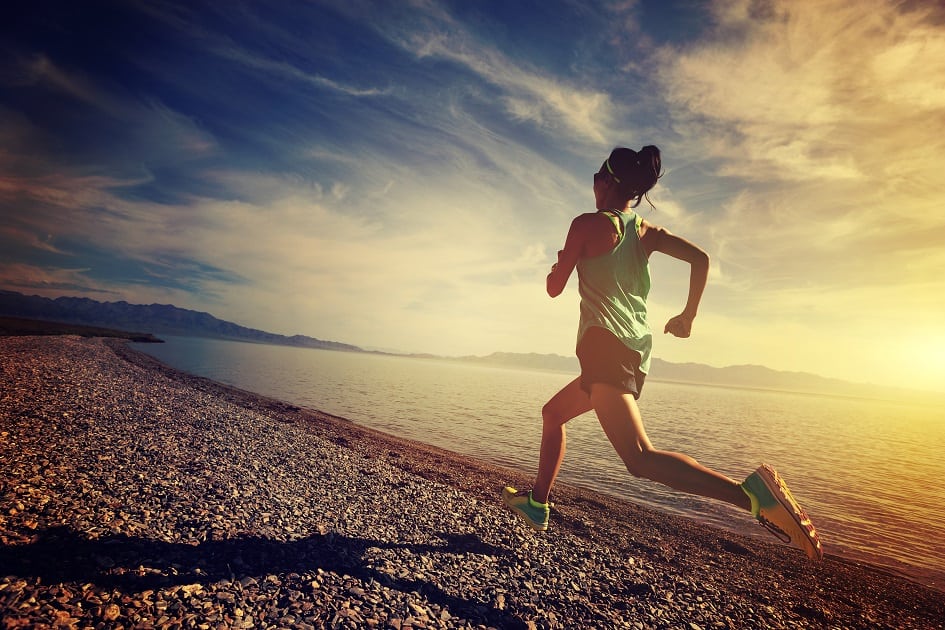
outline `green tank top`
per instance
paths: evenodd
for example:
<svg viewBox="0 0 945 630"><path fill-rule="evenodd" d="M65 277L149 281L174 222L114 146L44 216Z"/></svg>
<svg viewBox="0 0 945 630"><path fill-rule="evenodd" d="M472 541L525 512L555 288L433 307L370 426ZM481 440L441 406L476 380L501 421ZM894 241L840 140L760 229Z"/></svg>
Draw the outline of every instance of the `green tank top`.
<svg viewBox="0 0 945 630"><path fill-rule="evenodd" d="M610 252L594 257L578 259L577 267L581 300L578 343L589 328L597 326L610 331L629 348L641 356L640 371L648 374L652 344L652 333L647 321L646 301L650 286L648 259L639 237L639 228L643 219L634 212L606 212L618 229L620 238L617 244Z"/></svg>

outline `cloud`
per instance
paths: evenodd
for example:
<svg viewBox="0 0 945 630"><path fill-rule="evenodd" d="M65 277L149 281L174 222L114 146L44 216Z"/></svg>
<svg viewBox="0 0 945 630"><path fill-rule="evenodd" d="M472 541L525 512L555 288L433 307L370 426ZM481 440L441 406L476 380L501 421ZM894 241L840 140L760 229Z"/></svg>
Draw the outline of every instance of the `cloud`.
<svg viewBox="0 0 945 630"><path fill-rule="evenodd" d="M58 159L51 152L53 147L66 154L69 150L99 155L99 164L86 164L90 171L108 162L115 166L120 162L124 170L139 169L145 164L155 166L192 161L212 154L217 148L216 140L191 117L176 111L154 96L133 96L82 71L65 68L46 54L13 57L4 80L7 86L20 90L51 90L68 99L51 101L52 115L63 120L41 129L28 122L29 116L16 122L15 139L20 139L21 153L15 157L15 161L29 160L42 166ZM4 125L0 133L10 134L11 125ZM71 129L66 121L79 121ZM87 112L79 110L84 106Z"/></svg>
<svg viewBox="0 0 945 630"><path fill-rule="evenodd" d="M88 269L78 268L73 269L41 267L24 263L0 263L0 287L30 295L39 295L47 297L60 297L64 292L71 294L77 292L85 294L92 294L100 299L116 299L121 293L102 286L86 276Z"/></svg>
<svg viewBox="0 0 945 630"><path fill-rule="evenodd" d="M319 74L307 72L293 65L283 61L275 61L251 52L232 44L213 47L214 52L223 58L235 61L248 68L266 75L276 75L299 83L303 83L321 89L328 89L351 97L373 97L390 95L393 91L393 87L379 88L357 88L323 76Z"/></svg>
<svg viewBox="0 0 945 630"><path fill-rule="evenodd" d="M113 188L128 186L141 181L102 175L72 175L60 173L32 176L0 176L0 197L12 206L16 198L25 198L45 205L66 209L93 209L99 207L107 207L113 197L109 190Z"/></svg>
<svg viewBox="0 0 945 630"><path fill-rule="evenodd" d="M945 50L945 30L930 21L925 10L903 11L899 4L877 1L865 5L840 2L718 3L716 36L690 47L671 47L660 52L663 70L660 76L677 125L686 132L687 151L703 152L718 175L742 187L711 229L722 252L744 236L764 243L758 250L784 261L788 248L818 249L822 255L828 246L846 248L848 255L860 245L875 245L874 229L885 216L896 216L882 227L883 237L906 246L911 232L943 225L940 213L928 212L944 199L937 179L945 166L945 72L940 71L943 55L930 56L927 66L917 62L925 55Z"/></svg>
<svg viewBox="0 0 945 630"><path fill-rule="evenodd" d="M28 86L43 86L71 97L102 111L118 116L125 114L127 108L110 95L97 87L93 82L78 74L70 74L57 65L46 54L36 54L28 57L21 57L16 59L6 83L17 87Z"/></svg>
<svg viewBox="0 0 945 630"><path fill-rule="evenodd" d="M25 247L55 254L65 255L69 255L68 252L64 251L57 247L52 241L52 234L47 234L42 236L13 225L8 224L0 227L0 242L7 241L17 243ZM0 178L0 195L2 195L4 183Z"/></svg>
<svg viewBox="0 0 945 630"><path fill-rule="evenodd" d="M808 181L817 178L831 181L853 179L865 182L874 175L877 155L885 159L913 149L902 140L920 140L902 129L902 119L915 120L917 103L927 112L942 110L945 81L940 53L945 49L945 35L941 28L926 23L927 15L924 11L903 12L898 4L876 0L868 3L820 2L718 3L716 36L693 46L665 48L660 55L661 80L680 127L701 140L705 149L733 165L722 173L760 180ZM769 9L753 16L750 7L764 5Z"/></svg>
<svg viewBox="0 0 945 630"><path fill-rule="evenodd" d="M213 16L213 20L207 20L213 27L203 26L207 17L199 15L199 11L188 6L144 5L137 9L182 35L204 52L208 52L224 60L234 62L244 69L249 71L259 80L270 82L275 78L356 98L389 96L395 89L390 85L383 87L359 87L305 68L319 65L312 41L306 37L299 36L292 28L279 21L286 17L270 10L257 13L249 6L227 7L226 16ZM273 52L268 54L240 44L227 34L221 22L228 20L244 21L253 25L260 37L253 41L259 48ZM295 7L289 20L318 19L301 7Z"/></svg>
<svg viewBox="0 0 945 630"><path fill-rule="evenodd" d="M379 33L421 60L446 60L466 70L500 91L498 99L505 107L505 112L513 120L530 122L540 128L556 133L566 132L575 140L585 144L609 141L609 131L615 120L615 107L608 93L563 80L559 73L533 66L519 59L511 59L490 43L479 38L434 3L424 3L422 18L408 22L376 22L375 27Z"/></svg>

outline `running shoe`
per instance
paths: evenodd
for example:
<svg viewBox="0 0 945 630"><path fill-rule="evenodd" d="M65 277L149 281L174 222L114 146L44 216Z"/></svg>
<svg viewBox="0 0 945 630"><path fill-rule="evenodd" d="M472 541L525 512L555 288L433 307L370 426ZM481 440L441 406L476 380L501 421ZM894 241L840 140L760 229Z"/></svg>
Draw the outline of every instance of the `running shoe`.
<svg viewBox="0 0 945 630"><path fill-rule="evenodd" d="M549 515L549 505L536 502L531 498L531 491L518 491L512 487L505 487L502 493L502 497L505 504L513 511L524 519L533 530L540 531L544 531L548 529Z"/></svg>
<svg viewBox="0 0 945 630"><path fill-rule="evenodd" d="M762 525L784 542L803 550L811 560L823 560L823 551L815 528L809 517L793 497L784 481L774 468L767 464L763 464L740 485L751 500L752 513Z"/></svg>

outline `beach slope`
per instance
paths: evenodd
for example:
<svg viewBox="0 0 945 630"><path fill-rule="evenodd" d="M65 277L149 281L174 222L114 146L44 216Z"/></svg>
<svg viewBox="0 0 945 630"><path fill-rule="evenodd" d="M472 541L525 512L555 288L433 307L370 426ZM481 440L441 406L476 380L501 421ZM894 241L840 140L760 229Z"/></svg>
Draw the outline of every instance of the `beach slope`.
<svg viewBox="0 0 945 630"><path fill-rule="evenodd" d="M557 489L551 530L534 534L504 510L498 497L503 483L527 484L527 476L436 448L378 433L347 421L178 372L112 338L0 336L0 616L4 627L110 627L575 628L739 628L760 627L941 628L945 619L945 594L873 568L832 558L811 565L799 551L722 532L694 522L566 486Z"/></svg>

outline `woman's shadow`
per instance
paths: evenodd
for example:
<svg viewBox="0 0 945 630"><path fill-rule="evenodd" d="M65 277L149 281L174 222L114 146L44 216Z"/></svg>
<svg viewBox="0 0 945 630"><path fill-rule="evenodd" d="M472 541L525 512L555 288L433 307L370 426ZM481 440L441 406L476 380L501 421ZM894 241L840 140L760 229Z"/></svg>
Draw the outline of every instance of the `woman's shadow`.
<svg viewBox="0 0 945 630"><path fill-rule="evenodd" d="M273 574L301 573L318 569L351 576L366 581L372 579L391 589L406 593L419 592L430 602L449 610L451 615L484 621L504 627L524 627L521 620L482 602L463 598L445 591L438 585L410 571L401 571L405 578L372 567L367 551L375 549L403 549L417 555L430 553L475 554L497 557L509 555L509 551L484 543L476 534L441 534L441 544L409 543L392 543L333 534L314 534L298 540L282 541L250 535L197 543L172 543L114 533L93 540L67 526L43 530L30 544L0 545L0 574L39 578L44 583L72 582L85 583L132 592L198 583L205 584Z"/></svg>

